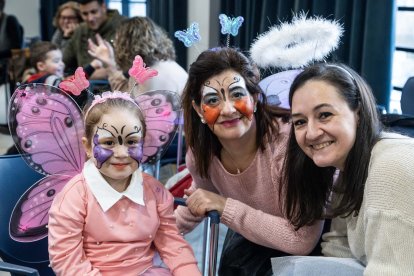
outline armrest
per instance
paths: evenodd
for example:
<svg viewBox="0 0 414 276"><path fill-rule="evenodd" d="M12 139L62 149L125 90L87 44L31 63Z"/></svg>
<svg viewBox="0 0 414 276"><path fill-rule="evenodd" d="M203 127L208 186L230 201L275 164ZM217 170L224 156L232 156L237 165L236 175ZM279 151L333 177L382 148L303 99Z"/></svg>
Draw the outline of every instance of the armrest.
<svg viewBox="0 0 414 276"><path fill-rule="evenodd" d="M22 275L28 275L35 276L39 276L39 274L37 270L35 269L23 266L17 265L12 264L0 261L0 271L4 271L12 273L16 273Z"/></svg>

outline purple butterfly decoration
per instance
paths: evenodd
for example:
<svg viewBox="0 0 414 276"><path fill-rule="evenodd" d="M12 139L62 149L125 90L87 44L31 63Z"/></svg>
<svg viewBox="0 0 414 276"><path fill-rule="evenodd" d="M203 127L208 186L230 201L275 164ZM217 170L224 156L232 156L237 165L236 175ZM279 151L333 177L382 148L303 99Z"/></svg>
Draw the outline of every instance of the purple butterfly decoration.
<svg viewBox="0 0 414 276"><path fill-rule="evenodd" d="M135 100L137 102L144 114L146 126L146 133L143 148L143 156L142 163L148 163L152 164L159 160L172 141L177 131L180 120L181 110L180 102L177 93L165 90L159 90L143 93L136 97Z"/></svg>
<svg viewBox="0 0 414 276"><path fill-rule="evenodd" d="M41 84L31 84L18 87L11 98L9 114L10 121L9 125L15 144L27 164L33 169L45 175L45 177L32 185L21 197L16 204L10 217L9 232L12 239L21 242L31 242L47 237L48 212L54 198L71 178L82 171L86 156L81 141L84 134L84 125L81 111L71 97L59 88ZM143 158L142 163L154 163L159 160L171 142L177 130L180 116L180 109L179 98L175 92L161 90L140 94L135 100L143 111L145 118L147 130L143 148Z"/></svg>
<svg viewBox="0 0 414 276"><path fill-rule="evenodd" d="M276 105L290 110L289 99L289 93L290 87L295 77L303 70L297 69L294 70L283 71L272 75L265 78L259 82L259 86L261 87L265 94L267 98L268 104Z"/></svg>

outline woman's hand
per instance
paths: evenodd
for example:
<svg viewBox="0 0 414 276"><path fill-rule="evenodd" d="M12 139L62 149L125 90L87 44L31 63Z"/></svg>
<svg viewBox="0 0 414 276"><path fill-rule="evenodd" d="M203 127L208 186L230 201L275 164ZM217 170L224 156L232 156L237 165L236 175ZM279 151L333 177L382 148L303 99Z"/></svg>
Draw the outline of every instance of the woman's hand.
<svg viewBox="0 0 414 276"><path fill-rule="evenodd" d="M184 192L188 197L186 201L187 206L192 214L197 217L201 217L205 216L208 211L216 210L221 215L223 212L227 199L215 193L211 192L201 189L195 190L185 190Z"/></svg>
<svg viewBox="0 0 414 276"><path fill-rule="evenodd" d="M62 27L63 37L66 38L70 38L73 33L79 25L80 24L75 22L71 22L67 24L64 24Z"/></svg>
<svg viewBox="0 0 414 276"><path fill-rule="evenodd" d="M106 67L115 68L116 68L116 64L114 55L114 51L110 43L102 38L99 34L96 34L96 38L97 44L96 44L91 40L93 39L88 39L88 53L93 57L103 62Z"/></svg>

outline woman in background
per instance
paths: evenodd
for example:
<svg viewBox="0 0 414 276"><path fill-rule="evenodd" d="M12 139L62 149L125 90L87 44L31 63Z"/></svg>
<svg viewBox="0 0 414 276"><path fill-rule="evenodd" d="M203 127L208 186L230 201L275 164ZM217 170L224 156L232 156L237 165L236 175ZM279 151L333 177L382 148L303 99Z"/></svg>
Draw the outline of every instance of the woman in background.
<svg viewBox="0 0 414 276"><path fill-rule="evenodd" d="M72 34L82 21L81 14L80 16L79 6L77 2L69 1L61 5L60 5L57 11L53 20L53 26L57 28L53 35L51 41L55 44L63 51Z"/></svg>
<svg viewBox="0 0 414 276"><path fill-rule="evenodd" d="M105 41L97 34L97 45L90 38L89 43L89 53L94 57L101 60L106 66L109 80L112 90L130 91L134 88L134 93L138 94L146 91L167 89L181 94L187 80L188 76L186 72L175 60L175 50L171 41L164 30L149 18L137 16L126 20L118 27L115 40L112 47L109 42ZM140 55L147 66L158 71L157 77L150 79L144 83L135 87L135 81L128 76L128 72L136 55Z"/></svg>

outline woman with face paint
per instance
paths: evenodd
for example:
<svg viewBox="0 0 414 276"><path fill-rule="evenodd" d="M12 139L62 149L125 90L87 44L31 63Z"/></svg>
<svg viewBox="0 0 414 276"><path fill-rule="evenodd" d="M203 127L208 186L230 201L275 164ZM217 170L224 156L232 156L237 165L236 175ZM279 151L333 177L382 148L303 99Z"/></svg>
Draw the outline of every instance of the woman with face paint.
<svg viewBox="0 0 414 276"><path fill-rule="evenodd" d="M142 147L146 128L143 116L138 106L126 93L114 92L95 99L85 113L85 136L82 141L90 159L85 163L82 173L74 177L55 198L49 213L49 247L50 263L56 275L200 275L192 249L178 232L173 213L173 197L159 181L141 171L140 164L143 154ZM168 268L156 266L153 262L156 250Z"/></svg>
<svg viewBox="0 0 414 276"><path fill-rule="evenodd" d="M297 76L290 88L289 98L292 115L292 138L289 143L286 161L285 187L286 193L285 209L290 222L299 229L326 217L332 218L331 231L323 235L322 252L325 256L341 258L307 257L296 258L288 257L274 259L274 268L284 268L287 272L286 263L290 263L299 275L414 275L413 255L414 251L414 139L394 133L382 132L374 96L367 83L354 71L345 65L324 63L310 66ZM291 275L275 270L275 275Z"/></svg>
<svg viewBox="0 0 414 276"><path fill-rule="evenodd" d="M202 53L190 67L188 80L183 95L184 127L188 150L186 157L186 164L193 178L192 187L186 191L188 208L180 207L176 210L177 223L180 230L185 233L191 231L201 220L207 211L216 210L221 214L221 222L229 228L222 255L219 273L223 275L256 275L251 271L256 270L257 275L271 274L270 257L290 254L307 255L313 250L319 239L323 225L323 221L318 221L297 231L287 220L281 210L283 199L278 197L283 172L282 167L289 135L288 130L290 125L283 121L290 112L281 108L267 105L264 95L258 84L259 80L259 70L240 51L230 48L213 48ZM248 255L263 262L254 264L257 268L250 270L246 268L250 274L243 274L241 267L232 268L226 265L228 255L233 259L245 259Z"/></svg>

